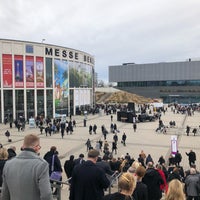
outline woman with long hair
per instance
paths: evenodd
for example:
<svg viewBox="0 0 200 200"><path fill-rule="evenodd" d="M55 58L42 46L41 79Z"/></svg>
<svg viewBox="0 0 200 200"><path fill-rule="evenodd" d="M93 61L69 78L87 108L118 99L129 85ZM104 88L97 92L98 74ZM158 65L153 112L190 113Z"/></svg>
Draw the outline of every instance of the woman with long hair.
<svg viewBox="0 0 200 200"><path fill-rule="evenodd" d="M183 189L183 186L181 182L177 179L173 179L173 180L169 182L168 189L167 193L165 197L165 200L184 200L186 199L185 196Z"/></svg>

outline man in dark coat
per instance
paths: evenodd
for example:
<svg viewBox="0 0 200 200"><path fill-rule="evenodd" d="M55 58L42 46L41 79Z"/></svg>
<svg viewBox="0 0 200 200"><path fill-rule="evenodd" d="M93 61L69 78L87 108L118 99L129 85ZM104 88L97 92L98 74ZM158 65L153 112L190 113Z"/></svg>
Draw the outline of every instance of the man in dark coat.
<svg viewBox="0 0 200 200"><path fill-rule="evenodd" d="M111 176L116 172L112 170L111 169L110 164L109 164L107 156L103 156L103 159L102 160L97 162L96 165L102 169L103 169L105 173Z"/></svg>
<svg viewBox="0 0 200 200"><path fill-rule="evenodd" d="M44 155L44 159L48 162L49 166L49 174L50 176L52 172L51 168L52 170L52 164L53 154L54 156L54 164L53 162L54 167L54 171L58 171L62 172L62 168L60 160L58 157L58 153L55 146L53 146L49 149L51 150L49 151Z"/></svg>
<svg viewBox="0 0 200 200"><path fill-rule="evenodd" d="M64 168L66 175L68 179L71 178L73 169L75 165L74 160L74 155L71 155L69 160L66 160L64 164Z"/></svg>
<svg viewBox="0 0 200 200"><path fill-rule="evenodd" d="M72 175L72 180L70 190L70 200L101 200L104 194L104 190L108 187L110 183L106 176L104 170L99 167L95 166L98 158L99 154L98 150L92 149L88 152L88 160L84 163L82 165L78 165L74 167Z"/></svg>
<svg viewBox="0 0 200 200"><path fill-rule="evenodd" d="M125 147L126 145L126 141L127 135L126 137L125 131L122 136L122 142Z"/></svg>
<svg viewBox="0 0 200 200"><path fill-rule="evenodd" d="M153 163L151 162L149 162L147 166L147 169L145 174L142 180L145 185L146 183L148 190L148 199L151 200L160 200L162 196L162 191L160 189L160 185L164 183L162 179L162 178L157 170L153 167Z"/></svg>
<svg viewBox="0 0 200 200"><path fill-rule="evenodd" d="M189 163L190 167L193 163L194 165L196 160L196 156L195 151L194 153L191 149L189 153L186 152L187 157L188 155Z"/></svg>
<svg viewBox="0 0 200 200"><path fill-rule="evenodd" d="M182 159L182 156L179 152L178 150L177 153L175 155L175 163L179 166Z"/></svg>
<svg viewBox="0 0 200 200"><path fill-rule="evenodd" d="M63 171L62 168L60 160L58 157L58 152L56 147L54 146L53 146L49 149L51 150L47 152L44 156L44 160L46 160L48 162L49 166L49 174L50 176L52 175L50 174L54 171L61 172ZM58 190L57 187L53 194L56 195L57 195ZM62 177L60 177L60 182L62 179ZM52 170L52 165L53 167L53 171ZM61 183L57 183L58 185Z"/></svg>

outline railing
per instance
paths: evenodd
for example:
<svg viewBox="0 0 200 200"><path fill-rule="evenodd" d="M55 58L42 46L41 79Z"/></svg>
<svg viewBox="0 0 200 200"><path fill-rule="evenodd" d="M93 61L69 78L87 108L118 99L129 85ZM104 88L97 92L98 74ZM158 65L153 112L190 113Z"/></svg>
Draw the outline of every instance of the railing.
<svg viewBox="0 0 200 200"><path fill-rule="evenodd" d="M61 193L62 185L70 185L69 181L72 179L70 178L65 181L59 181L51 179L50 178L51 186L52 188L57 190L57 191L56 195L53 195L55 200L56 197L57 200L61 200Z"/></svg>
<svg viewBox="0 0 200 200"><path fill-rule="evenodd" d="M61 200L61 190L63 185L70 185L69 181L72 179L70 178L65 181L59 181L51 179L50 182L51 180L51 187L54 189L52 190L57 189L57 193L58 194L54 195L54 199L56 198L57 200ZM117 184L118 186L118 180L122 173L115 172L112 176L111 175L109 179L110 179L109 191L108 189L109 194L111 194L111 189L113 186L113 184ZM2 189L0 186L0 193ZM0 198L1 200L1 196L0 194Z"/></svg>
<svg viewBox="0 0 200 200"><path fill-rule="evenodd" d="M111 188L112 188L114 183L116 183L118 186L118 180L122 173L115 172L109 179L110 179L109 192L110 195L111 193Z"/></svg>

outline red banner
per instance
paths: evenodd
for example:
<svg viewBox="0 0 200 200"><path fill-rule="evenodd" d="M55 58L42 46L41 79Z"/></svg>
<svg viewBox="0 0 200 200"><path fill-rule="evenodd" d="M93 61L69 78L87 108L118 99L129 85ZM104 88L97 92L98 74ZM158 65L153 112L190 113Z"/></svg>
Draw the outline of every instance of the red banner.
<svg viewBox="0 0 200 200"><path fill-rule="evenodd" d="M6 88L12 88L13 85L12 80L12 55L8 54L4 54L2 55L3 67L3 87Z"/></svg>
<svg viewBox="0 0 200 200"><path fill-rule="evenodd" d="M34 86L34 57L32 56L26 56L26 87L29 88L33 88Z"/></svg>
<svg viewBox="0 0 200 200"><path fill-rule="evenodd" d="M14 58L14 63L15 69L14 67L15 73L15 86L16 88L20 88L24 87L24 80L23 65L23 56L19 55L15 55Z"/></svg>
<svg viewBox="0 0 200 200"><path fill-rule="evenodd" d="M43 88L44 86L44 68L43 57L36 57L36 84L37 88Z"/></svg>

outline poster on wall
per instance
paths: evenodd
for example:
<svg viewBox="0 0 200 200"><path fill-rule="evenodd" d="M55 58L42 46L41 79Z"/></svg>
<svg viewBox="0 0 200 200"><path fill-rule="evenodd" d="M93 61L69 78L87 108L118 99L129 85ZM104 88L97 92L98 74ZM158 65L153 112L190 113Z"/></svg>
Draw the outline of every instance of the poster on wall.
<svg viewBox="0 0 200 200"><path fill-rule="evenodd" d="M92 87L92 66L87 65L78 63L70 62L69 63L69 73L70 87L79 87L83 88Z"/></svg>
<svg viewBox="0 0 200 200"><path fill-rule="evenodd" d="M36 57L36 84L37 88L43 88L44 86L44 68L43 57Z"/></svg>
<svg viewBox="0 0 200 200"><path fill-rule="evenodd" d="M80 88L82 89L74 89L74 106L80 106L78 107L85 105L89 105L91 104L90 97L90 89L84 89Z"/></svg>
<svg viewBox="0 0 200 200"><path fill-rule="evenodd" d="M3 69L3 87L6 88L11 88L13 86L12 79L12 55L8 54L4 54L2 55Z"/></svg>
<svg viewBox="0 0 200 200"><path fill-rule="evenodd" d="M34 60L33 56L26 56L26 87L29 88L34 87Z"/></svg>
<svg viewBox="0 0 200 200"><path fill-rule="evenodd" d="M15 55L14 58L14 62L15 78L15 87L18 88L24 87L23 71L23 56L19 55Z"/></svg>
<svg viewBox="0 0 200 200"><path fill-rule="evenodd" d="M56 59L54 61L54 79L55 95L54 93L55 99L55 105L56 113L58 113L67 114L62 112L64 112L67 110L68 104L69 89L68 74L68 62L64 60L60 60Z"/></svg>

